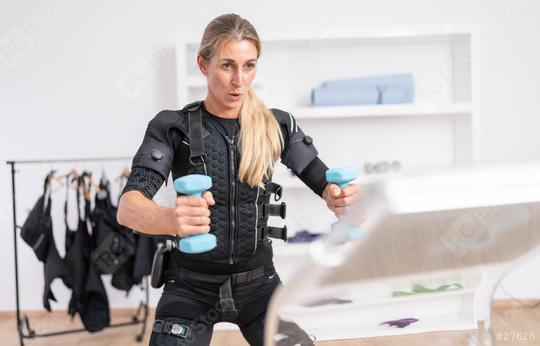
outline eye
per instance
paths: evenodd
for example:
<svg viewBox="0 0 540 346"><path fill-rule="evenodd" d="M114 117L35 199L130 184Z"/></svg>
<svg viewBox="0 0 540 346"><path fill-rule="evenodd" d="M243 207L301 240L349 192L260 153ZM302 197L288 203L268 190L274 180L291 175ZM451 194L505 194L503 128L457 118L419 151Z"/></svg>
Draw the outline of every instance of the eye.
<svg viewBox="0 0 540 346"><path fill-rule="evenodd" d="M231 63L224 63L223 65L222 63L222 68L224 69L228 69L232 66Z"/></svg>
<svg viewBox="0 0 540 346"><path fill-rule="evenodd" d="M254 68L255 68L255 64L251 63L249 63L245 65L246 67L246 69L250 70Z"/></svg>

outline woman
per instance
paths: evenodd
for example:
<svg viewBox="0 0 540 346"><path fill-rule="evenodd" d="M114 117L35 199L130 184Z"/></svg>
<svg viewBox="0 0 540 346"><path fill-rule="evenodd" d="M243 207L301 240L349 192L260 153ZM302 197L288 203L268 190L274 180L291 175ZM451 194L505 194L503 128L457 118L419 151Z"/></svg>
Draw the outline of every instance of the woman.
<svg viewBox="0 0 540 346"><path fill-rule="evenodd" d="M326 165L319 159L310 137L304 135L291 114L277 109L268 109L255 95L251 85L255 75L261 48L259 38L253 26L246 20L235 14L226 14L213 19L205 28L197 58L198 67L207 79L207 98L202 102L195 102L178 111L161 111L149 124L142 144L133 161L132 172L119 203L118 222L141 233L174 235L182 237L209 232L217 237L217 245L213 250L198 254L187 254L177 250L171 251L166 272L166 284L158 305L150 344L155 345L209 345L214 324L223 320L237 324L250 345L262 345L265 312L272 293L280 282L272 263L272 249L269 237L285 238L284 229L266 226L268 216L277 215L276 205L269 207L270 194L281 195L280 186L270 181L275 162L279 159L302 179L311 189L325 200L329 208L338 216L342 215L358 196L358 187L353 184L341 190L337 185L325 183ZM210 175L213 185L202 197L177 196L175 209L156 205L151 199L171 172L174 178L194 173Z"/></svg>

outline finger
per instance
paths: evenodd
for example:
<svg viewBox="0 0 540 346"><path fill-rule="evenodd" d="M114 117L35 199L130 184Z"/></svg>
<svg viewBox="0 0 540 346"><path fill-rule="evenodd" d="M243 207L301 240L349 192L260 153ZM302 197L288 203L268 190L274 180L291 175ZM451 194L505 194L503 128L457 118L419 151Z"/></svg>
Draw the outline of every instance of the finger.
<svg viewBox="0 0 540 346"><path fill-rule="evenodd" d="M179 205L197 207L205 207L208 205L205 199L201 197L197 196L181 196L176 198L176 205L179 206Z"/></svg>
<svg viewBox="0 0 540 346"><path fill-rule="evenodd" d="M330 193L332 197L339 197L341 193L341 190L339 186L335 184L331 184L330 189Z"/></svg>
<svg viewBox="0 0 540 346"><path fill-rule="evenodd" d="M209 191L207 191L203 193L202 197L207 201L208 205L215 205L215 201L213 197L213 194Z"/></svg>
<svg viewBox="0 0 540 346"><path fill-rule="evenodd" d="M355 195L359 194L360 190L359 186L356 184L350 184L343 188L342 191L342 197L346 197Z"/></svg>
<svg viewBox="0 0 540 346"><path fill-rule="evenodd" d="M210 217L211 213L208 207L195 207L183 206L179 206L175 208L175 216L177 217L188 216L197 217L199 216Z"/></svg>
<svg viewBox="0 0 540 346"><path fill-rule="evenodd" d="M186 225L182 225L181 229L178 230L177 234L181 236L184 236L194 234L201 234L208 233L210 230L210 226L200 226Z"/></svg>
<svg viewBox="0 0 540 346"><path fill-rule="evenodd" d="M332 205L335 207L342 207L349 206L353 205L357 198L356 196L351 196L349 197L344 197L335 199L332 201Z"/></svg>
<svg viewBox="0 0 540 346"><path fill-rule="evenodd" d="M183 216L178 218L179 223L183 225L200 226L205 226L210 225L210 218L206 216Z"/></svg>

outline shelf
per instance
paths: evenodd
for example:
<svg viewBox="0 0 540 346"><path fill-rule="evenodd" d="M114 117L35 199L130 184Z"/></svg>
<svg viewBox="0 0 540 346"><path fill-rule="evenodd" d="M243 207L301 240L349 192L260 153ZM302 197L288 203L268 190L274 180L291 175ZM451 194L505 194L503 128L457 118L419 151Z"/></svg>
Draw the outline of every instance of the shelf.
<svg viewBox="0 0 540 346"><path fill-rule="evenodd" d="M473 106L469 103L456 103L452 104L435 106L431 105L407 104L369 105L340 106L299 107L288 110L294 115L296 119L337 119L360 118L387 117L406 117L429 116L452 115L471 115ZM200 76L190 76L185 79L186 88L206 88L206 79ZM254 88L260 87L261 83L253 83Z"/></svg>
<svg viewBox="0 0 540 346"><path fill-rule="evenodd" d="M386 297L368 297L358 298L347 304L331 304L311 307L305 306L296 306L287 308L287 313L300 314L306 314L334 312L338 313L342 310L357 309L360 311L366 307L387 306L393 304L399 305L415 303L416 302L429 301L434 299L438 300L463 296L472 295L476 292L477 288L470 288L472 287L458 290L426 293L400 297L394 297L390 296ZM345 299L349 298L346 296L336 296L335 298ZM387 292L391 295L391 291ZM365 298L365 302L361 301Z"/></svg>
<svg viewBox="0 0 540 346"><path fill-rule="evenodd" d="M325 305L316 307L292 306L285 306L280 309L280 315L283 319L295 321L307 332L316 336L320 340L371 337L448 330L463 330L476 328L476 323L471 309L476 291L473 287L462 290L436 293L407 297L395 297L371 299L367 297L360 297L353 299L347 295L332 295L336 298L351 299L353 303L343 304ZM386 325L379 325L384 321L410 317L418 318L418 321L404 328L397 328ZM332 323L327 322L330 318Z"/></svg>
<svg viewBox="0 0 540 346"><path fill-rule="evenodd" d="M301 107L291 110L292 114L298 119L328 119L351 118L374 117L403 117L426 116L455 115L468 115L472 113L472 105L469 103L457 103L444 106L432 106L412 104L373 105L357 106L341 106Z"/></svg>
<svg viewBox="0 0 540 346"><path fill-rule="evenodd" d="M468 314L452 314L446 315L417 317L420 320L404 328L400 328L383 325L379 325L378 321L359 323L354 323L355 319L347 321L341 321L344 323L320 325L316 327L302 326L309 334L315 335L318 341L362 338L400 335L421 333L439 331L471 330L477 328L476 322Z"/></svg>

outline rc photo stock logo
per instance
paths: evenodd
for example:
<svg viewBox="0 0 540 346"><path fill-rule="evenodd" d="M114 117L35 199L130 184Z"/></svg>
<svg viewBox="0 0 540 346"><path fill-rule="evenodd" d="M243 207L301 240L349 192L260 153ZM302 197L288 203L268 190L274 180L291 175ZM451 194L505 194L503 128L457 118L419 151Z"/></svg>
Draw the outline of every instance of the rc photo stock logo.
<svg viewBox="0 0 540 346"><path fill-rule="evenodd" d="M462 257L471 251L478 251L486 247L490 242L490 238L487 225L485 218L488 213L494 213L496 208L483 208L475 212L464 213L455 218L444 230L440 237L441 242L457 257Z"/></svg>
<svg viewBox="0 0 540 346"><path fill-rule="evenodd" d="M35 41L33 39L26 31L16 25L0 38L0 64L1 64L9 68L15 68L26 56L30 54L36 45Z"/></svg>
<svg viewBox="0 0 540 346"><path fill-rule="evenodd" d="M141 57L133 60L122 72L115 80L116 84L128 98L133 99L144 93L152 84L156 79L156 72L152 63L147 59Z"/></svg>

